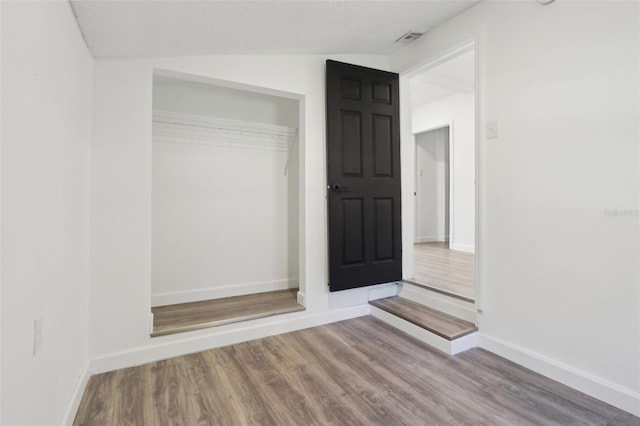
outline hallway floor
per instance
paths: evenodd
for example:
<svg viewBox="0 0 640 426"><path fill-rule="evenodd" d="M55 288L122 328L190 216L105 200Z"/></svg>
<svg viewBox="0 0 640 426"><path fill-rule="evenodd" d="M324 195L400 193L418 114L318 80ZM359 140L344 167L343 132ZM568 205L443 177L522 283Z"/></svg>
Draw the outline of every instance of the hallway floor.
<svg viewBox="0 0 640 426"><path fill-rule="evenodd" d="M411 281L471 300L475 300L475 254L451 250L448 242L434 242L430 243L414 243L415 255L415 273Z"/></svg>

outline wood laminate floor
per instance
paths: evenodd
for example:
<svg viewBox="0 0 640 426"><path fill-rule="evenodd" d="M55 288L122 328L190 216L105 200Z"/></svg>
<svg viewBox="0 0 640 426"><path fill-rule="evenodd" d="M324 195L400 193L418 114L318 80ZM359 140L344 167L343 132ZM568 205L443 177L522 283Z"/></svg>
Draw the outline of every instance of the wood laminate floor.
<svg viewBox="0 0 640 426"><path fill-rule="evenodd" d="M188 331L215 326L304 310L304 307L297 303L297 289L284 290L187 303L155 307L151 308L154 316L152 337Z"/></svg>
<svg viewBox="0 0 640 426"><path fill-rule="evenodd" d="M471 323L404 298L395 296L392 297L370 301L369 304L390 313L415 325L431 332L450 341L477 331L477 327Z"/></svg>
<svg viewBox="0 0 640 426"><path fill-rule="evenodd" d="M458 251L450 250L448 243L440 242L414 244L415 262L414 277L409 280L472 300L475 300L475 254Z"/></svg>
<svg viewBox="0 0 640 426"><path fill-rule="evenodd" d="M234 425L257 424L278 425L541 425L639 425L640 419L516 365L481 349L473 349L453 357L441 353L369 316L211 350L135 367L92 376L85 391L74 425Z"/></svg>

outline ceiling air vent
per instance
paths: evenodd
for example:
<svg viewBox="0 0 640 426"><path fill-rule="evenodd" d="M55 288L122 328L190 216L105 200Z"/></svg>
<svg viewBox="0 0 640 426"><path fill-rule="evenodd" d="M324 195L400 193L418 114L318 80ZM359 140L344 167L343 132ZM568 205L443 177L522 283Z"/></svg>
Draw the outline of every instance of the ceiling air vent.
<svg viewBox="0 0 640 426"><path fill-rule="evenodd" d="M414 31L409 31L396 40L395 43L401 43L406 45L414 41L423 35L423 33L413 32Z"/></svg>

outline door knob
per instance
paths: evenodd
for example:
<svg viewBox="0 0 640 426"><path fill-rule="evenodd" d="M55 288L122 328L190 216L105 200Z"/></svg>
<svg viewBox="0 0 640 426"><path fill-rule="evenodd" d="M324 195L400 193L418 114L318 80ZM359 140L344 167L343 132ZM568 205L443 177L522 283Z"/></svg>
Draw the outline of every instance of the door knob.
<svg viewBox="0 0 640 426"><path fill-rule="evenodd" d="M340 192L347 191L348 189L348 187L342 185L337 183L327 186L329 187L327 188L334 192Z"/></svg>

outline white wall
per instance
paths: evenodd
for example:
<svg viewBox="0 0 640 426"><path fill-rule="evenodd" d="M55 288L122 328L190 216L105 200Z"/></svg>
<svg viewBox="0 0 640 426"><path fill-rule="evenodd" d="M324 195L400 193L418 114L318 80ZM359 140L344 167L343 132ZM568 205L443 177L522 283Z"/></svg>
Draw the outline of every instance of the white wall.
<svg viewBox="0 0 640 426"><path fill-rule="evenodd" d="M366 305L371 289L359 289L329 294L327 285L326 214L325 196L326 192L324 74L325 57L319 56L223 56L128 59L96 59L94 73L94 117L92 161L91 257L90 356L94 358L94 372L231 343L241 338L254 338L341 317L360 315L369 311ZM258 325L244 323L150 339L149 320L151 289L151 137L152 77L154 67L266 88L291 97L302 96L300 139L301 230L302 236L300 282L307 308L304 312L262 322ZM372 56L337 56L335 59L382 69L388 69L388 58Z"/></svg>
<svg viewBox="0 0 640 426"><path fill-rule="evenodd" d="M416 134L431 129L447 125L451 126L450 134L452 151L450 162L451 170L451 182L452 187L451 244L452 249L469 252L475 252L475 101L473 93L452 95L412 109L412 132Z"/></svg>
<svg viewBox="0 0 640 426"><path fill-rule="evenodd" d="M167 110L229 119L242 120L298 128L298 100L216 85L206 84L156 76L154 80L153 104L155 109Z"/></svg>
<svg viewBox="0 0 640 426"><path fill-rule="evenodd" d="M640 332L639 219L638 215L639 183L639 6L637 2L557 2L545 7L532 2L482 2L392 57L393 70L407 71L476 36L480 67L479 226L480 319L481 345L613 404L640 415ZM487 140L484 130L487 121L498 121L500 138Z"/></svg>
<svg viewBox="0 0 640 426"><path fill-rule="evenodd" d="M416 225L415 242L420 242L449 241L449 129L445 127L416 135Z"/></svg>
<svg viewBox="0 0 640 426"><path fill-rule="evenodd" d="M234 132L219 132L218 140L209 140L196 132L184 133L192 143L185 143L184 137L172 137L172 128L154 122L152 200L152 306L181 303L298 287L298 194L288 187L297 188L297 157L293 157L289 163L294 173L286 173L288 150L295 137L276 139L271 135L247 134L244 141ZM298 104L297 100L197 83L183 82L179 84L154 84L153 103L154 110L172 111L216 118L239 120L252 126L256 123L274 125L293 123L297 129ZM178 125L181 134L190 128ZM271 131L271 127L256 127L262 131ZM207 134L217 133L212 129Z"/></svg>
<svg viewBox="0 0 640 426"><path fill-rule="evenodd" d="M91 98L92 58L85 45L68 2L2 2L2 189L2 402L2 424L60 424L65 416L80 377L88 363L89 153L91 134ZM42 319L42 336L38 354L33 355L34 319Z"/></svg>

